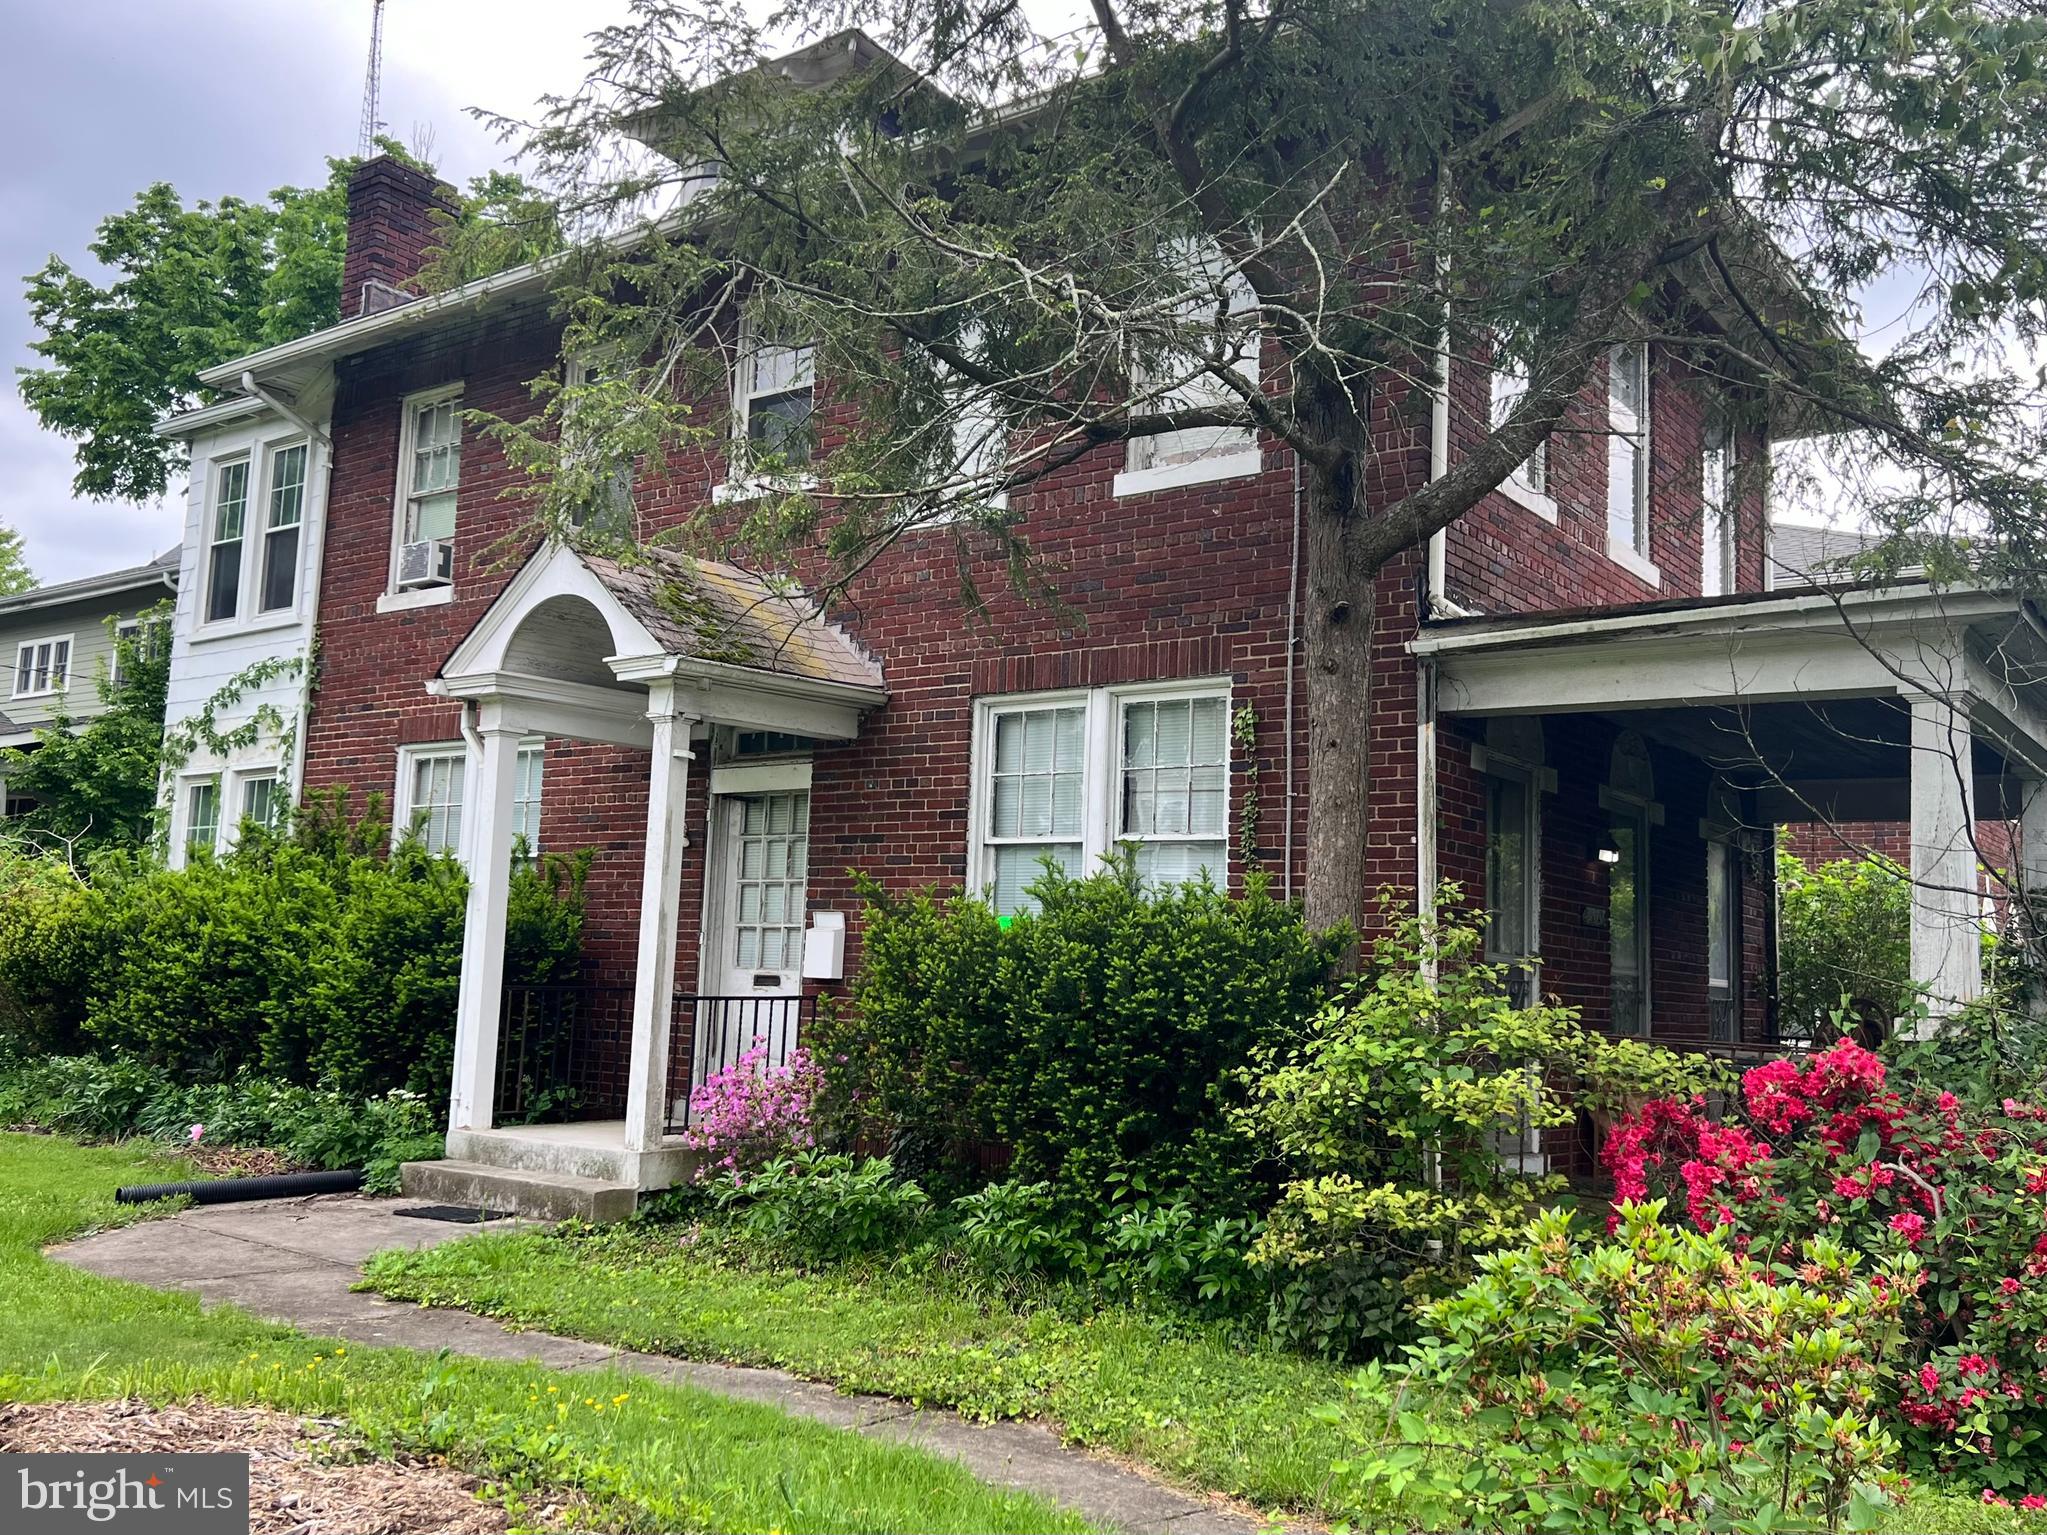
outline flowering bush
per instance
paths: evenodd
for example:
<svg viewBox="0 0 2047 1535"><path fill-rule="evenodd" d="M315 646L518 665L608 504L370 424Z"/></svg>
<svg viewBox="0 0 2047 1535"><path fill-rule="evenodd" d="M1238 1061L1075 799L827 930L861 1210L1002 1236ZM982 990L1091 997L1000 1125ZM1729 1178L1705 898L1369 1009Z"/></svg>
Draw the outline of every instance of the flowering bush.
<svg viewBox="0 0 2047 1535"><path fill-rule="evenodd" d="M782 1065L768 1065L766 1041L758 1039L729 1067L711 1075L690 1093L691 1122L683 1137L685 1146L707 1154L697 1174L702 1178L716 1171L740 1182L778 1158L814 1146L813 1113L821 1076L805 1050L792 1049Z"/></svg>
<svg viewBox="0 0 2047 1535"><path fill-rule="evenodd" d="M1702 1231L1724 1231L1731 1246L1790 1275L1800 1272L1791 1255L1819 1236L1868 1254L1910 1254L1924 1266L1925 1279L1907 1306L1900 1352L1887 1363L1884 1408L1916 1462L1942 1472L1969 1471L1995 1491L2047 1480L2047 1112L2010 1099L1982 1106L1929 1086L1892 1084L1881 1058L1844 1039L1801 1064L1778 1060L1744 1074L1739 1105L1744 1123L1713 1124L1699 1100L1657 1099L1619 1122L1602 1153L1619 1202L1666 1196Z"/></svg>
<svg viewBox="0 0 2047 1535"><path fill-rule="evenodd" d="M1461 1440L1393 1401L1374 1449L1340 1469L1371 1493L1392 1494L1425 1528L1635 1530L1870 1528L1894 1473L1897 1442L1876 1419L1882 1367L1920 1280L1917 1257L1901 1252L1877 1265L1827 1235L1804 1244L1792 1275L1743 1252L1724 1227L1698 1232L1664 1220L1661 1202L1627 1206L1605 1242L1581 1242L1563 1211L1545 1213L1521 1242L1480 1258L1478 1275L1458 1293L1421 1308L1427 1339L1411 1351L1417 1383L1448 1389L1473 1432Z"/></svg>

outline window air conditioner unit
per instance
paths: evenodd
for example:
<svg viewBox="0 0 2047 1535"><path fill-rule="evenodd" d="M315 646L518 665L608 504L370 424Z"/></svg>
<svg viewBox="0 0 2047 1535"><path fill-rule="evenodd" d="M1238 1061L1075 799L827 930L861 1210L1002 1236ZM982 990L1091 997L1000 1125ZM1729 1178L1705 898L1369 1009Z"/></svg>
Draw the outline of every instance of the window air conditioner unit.
<svg viewBox="0 0 2047 1535"><path fill-rule="evenodd" d="M403 543L400 548L398 582L399 589L411 589L447 585L452 583L452 540L439 539Z"/></svg>

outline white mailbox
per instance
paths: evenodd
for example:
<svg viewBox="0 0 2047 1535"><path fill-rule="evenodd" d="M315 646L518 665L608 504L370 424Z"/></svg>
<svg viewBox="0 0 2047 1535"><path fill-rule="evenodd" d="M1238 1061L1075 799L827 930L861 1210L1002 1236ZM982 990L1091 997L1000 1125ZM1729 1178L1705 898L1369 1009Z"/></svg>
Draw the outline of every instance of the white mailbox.
<svg viewBox="0 0 2047 1535"><path fill-rule="evenodd" d="M804 933L802 977L808 980L839 980L843 978L846 934L844 913L828 911L812 912L810 928Z"/></svg>

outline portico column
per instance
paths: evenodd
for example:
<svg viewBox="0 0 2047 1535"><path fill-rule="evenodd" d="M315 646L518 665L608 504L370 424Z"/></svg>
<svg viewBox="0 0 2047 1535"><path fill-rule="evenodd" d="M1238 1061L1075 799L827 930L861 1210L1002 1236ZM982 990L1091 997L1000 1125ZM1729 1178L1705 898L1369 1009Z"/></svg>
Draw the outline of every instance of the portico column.
<svg viewBox="0 0 2047 1535"><path fill-rule="evenodd" d="M1981 902L1978 883L1970 723L1966 707L1938 694L1911 697L1910 807L1911 811L1911 904L1910 955L1912 979L1926 988L1928 1005L1937 1019L1980 995Z"/></svg>
<svg viewBox="0 0 2047 1535"><path fill-rule="evenodd" d="M450 1130L488 1130L492 1125L503 985L517 762L522 732L494 721L480 730L481 751L471 750L467 765L464 812L469 881L458 994L454 1069L449 1118Z"/></svg>
<svg viewBox="0 0 2047 1535"><path fill-rule="evenodd" d="M627 1153L659 1150L667 1117L668 1051L672 1014L682 862L687 844L685 821L692 717L676 710L672 681L651 684L648 717L653 726L647 825L624 1142Z"/></svg>

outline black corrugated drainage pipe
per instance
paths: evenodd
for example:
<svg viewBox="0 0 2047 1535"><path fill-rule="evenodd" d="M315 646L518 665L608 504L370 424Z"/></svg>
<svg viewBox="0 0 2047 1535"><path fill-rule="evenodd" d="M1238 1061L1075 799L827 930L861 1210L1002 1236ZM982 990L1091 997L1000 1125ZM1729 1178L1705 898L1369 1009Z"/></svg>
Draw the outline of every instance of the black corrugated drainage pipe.
<svg viewBox="0 0 2047 1535"><path fill-rule="evenodd" d="M134 1204L187 1195L200 1205L259 1199L354 1192L361 1187L364 1175L361 1169L118 1187L115 1196L117 1203Z"/></svg>

